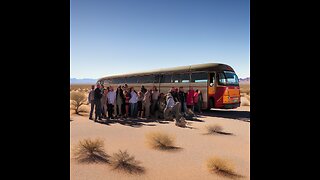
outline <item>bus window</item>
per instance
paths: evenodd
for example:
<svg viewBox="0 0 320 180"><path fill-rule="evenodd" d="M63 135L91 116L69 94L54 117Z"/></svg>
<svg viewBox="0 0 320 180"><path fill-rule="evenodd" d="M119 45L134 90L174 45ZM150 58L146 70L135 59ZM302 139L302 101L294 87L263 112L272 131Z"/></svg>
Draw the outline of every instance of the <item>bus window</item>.
<svg viewBox="0 0 320 180"><path fill-rule="evenodd" d="M111 80L107 79L108 80L104 80L104 84L110 84L111 82Z"/></svg>
<svg viewBox="0 0 320 180"><path fill-rule="evenodd" d="M160 83L170 83L171 81L171 75L161 75Z"/></svg>
<svg viewBox="0 0 320 180"><path fill-rule="evenodd" d="M221 85L226 85L226 79L224 73L218 73L218 84Z"/></svg>
<svg viewBox="0 0 320 180"><path fill-rule="evenodd" d="M191 76L191 82L199 83L203 82L207 82L208 80L208 76L207 76L208 74L204 72L199 72L195 73L192 73Z"/></svg>
<svg viewBox="0 0 320 180"><path fill-rule="evenodd" d="M153 83L154 81L154 75L145 75L147 76L142 76L143 80L142 79L142 83Z"/></svg>
<svg viewBox="0 0 320 180"><path fill-rule="evenodd" d="M210 73L210 85L211 87L214 86L215 82L215 73Z"/></svg>
<svg viewBox="0 0 320 180"><path fill-rule="evenodd" d="M114 80L113 78L113 83L118 84L126 83L125 82L125 78L115 78Z"/></svg>
<svg viewBox="0 0 320 180"><path fill-rule="evenodd" d="M137 79L138 81L137 77L133 76L134 77L127 77L126 79L126 83L137 83Z"/></svg>
<svg viewBox="0 0 320 180"><path fill-rule="evenodd" d="M190 74L188 73L184 73L186 74L180 74L180 82L185 83L191 82L190 81Z"/></svg>
<svg viewBox="0 0 320 180"><path fill-rule="evenodd" d="M160 75L155 75L154 78L154 83L159 83L160 77Z"/></svg>
<svg viewBox="0 0 320 180"><path fill-rule="evenodd" d="M176 74L172 75L171 83L178 83L180 78L180 74Z"/></svg>

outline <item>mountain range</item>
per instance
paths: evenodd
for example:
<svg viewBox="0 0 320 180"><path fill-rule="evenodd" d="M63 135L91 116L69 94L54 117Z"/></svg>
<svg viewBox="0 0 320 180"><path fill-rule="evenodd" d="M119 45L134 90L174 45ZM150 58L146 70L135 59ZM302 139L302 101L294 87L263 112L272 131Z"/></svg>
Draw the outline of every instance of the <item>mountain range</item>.
<svg viewBox="0 0 320 180"><path fill-rule="evenodd" d="M85 79L70 78L70 84L95 84L97 80L98 79L83 78Z"/></svg>
<svg viewBox="0 0 320 180"><path fill-rule="evenodd" d="M248 78L239 78L239 82L242 83L250 83L250 77L246 77Z"/></svg>

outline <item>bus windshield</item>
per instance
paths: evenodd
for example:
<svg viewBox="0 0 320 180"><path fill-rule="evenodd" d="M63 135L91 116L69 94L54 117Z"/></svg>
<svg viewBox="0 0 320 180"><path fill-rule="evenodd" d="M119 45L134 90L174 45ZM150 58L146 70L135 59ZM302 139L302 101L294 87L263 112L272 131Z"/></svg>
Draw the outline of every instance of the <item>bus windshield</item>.
<svg viewBox="0 0 320 180"><path fill-rule="evenodd" d="M222 85L233 86L237 86L239 85L239 81L237 76L234 72L228 71L224 71L223 73L219 73L219 84Z"/></svg>

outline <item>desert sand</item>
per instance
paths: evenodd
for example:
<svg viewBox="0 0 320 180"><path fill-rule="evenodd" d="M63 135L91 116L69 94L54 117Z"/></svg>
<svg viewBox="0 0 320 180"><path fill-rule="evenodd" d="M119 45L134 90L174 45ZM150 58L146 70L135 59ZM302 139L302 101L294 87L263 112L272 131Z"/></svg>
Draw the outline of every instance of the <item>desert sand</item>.
<svg viewBox="0 0 320 180"><path fill-rule="evenodd" d="M188 128L182 128L175 126L174 122L166 121L160 122L136 122L136 124L128 123L111 122L107 124L100 123L96 123L88 119L88 115L71 115L70 126L70 175L72 180L119 180L123 179L174 180L186 180L197 179L201 180L224 179L230 179L230 178L208 172L206 162L209 157L216 156L231 161L235 166L235 171L244 177L238 179L250 179L250 106L242 106L233 110L212 110L204 113L198 120L192 121L188 120ZM72 158L72 148L78 141L85 138L100 138L104 140L106 153L111 155L119 150L126 150L138 160L145 169L145 173L140 175L132 174L128 174L113 170L107 164L81 164ZM176 144L182 150L171 152L163 151L151 149L146 143L145 134L154 131L163 131L176 137ZM234 135L205 135L207 125L213 125L218 124L223 127L224 131Z"/></svg>

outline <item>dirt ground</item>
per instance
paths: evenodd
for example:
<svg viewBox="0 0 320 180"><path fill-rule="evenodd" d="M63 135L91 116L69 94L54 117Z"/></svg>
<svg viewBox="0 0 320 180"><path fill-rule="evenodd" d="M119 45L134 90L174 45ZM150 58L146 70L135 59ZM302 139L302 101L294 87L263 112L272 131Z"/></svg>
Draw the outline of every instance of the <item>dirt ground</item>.
<svg viewBox="0 0 320 180"><path fill-rule="evenodd" d="M206 165L207 158L214 156L229 160L235 165L235 170L239 175L244 176L238 179L250 179L250 106L242 106L232 110L213 110L204 112L197 120L188 120L188 128L182 128L175 126L174 122L168 121L163 121L159 122L155 121L138 120L128 121L110 121L106 123L96 123L88 119L88 115L71 115L70 124L70 172L72 180L106 180L132 179L169 180L186 180L197 179L202 180L211 179L230 179L230 178L208 172ZM72 150L74 145L80 140L86 138L102 138L105 143L105 149L108 154L111 155L119 150L126 150L137 159L146 170L144 174L127 174L112 170L107 164L82 164L72 159ZM146 141L145 134L153 131L162 131L172 135L176 138L176 145L182 149L174 152L161 151L152 149L146 145ZM206 126L217 124L223 127L224 131L233 135L206 135Z"/></svg>

